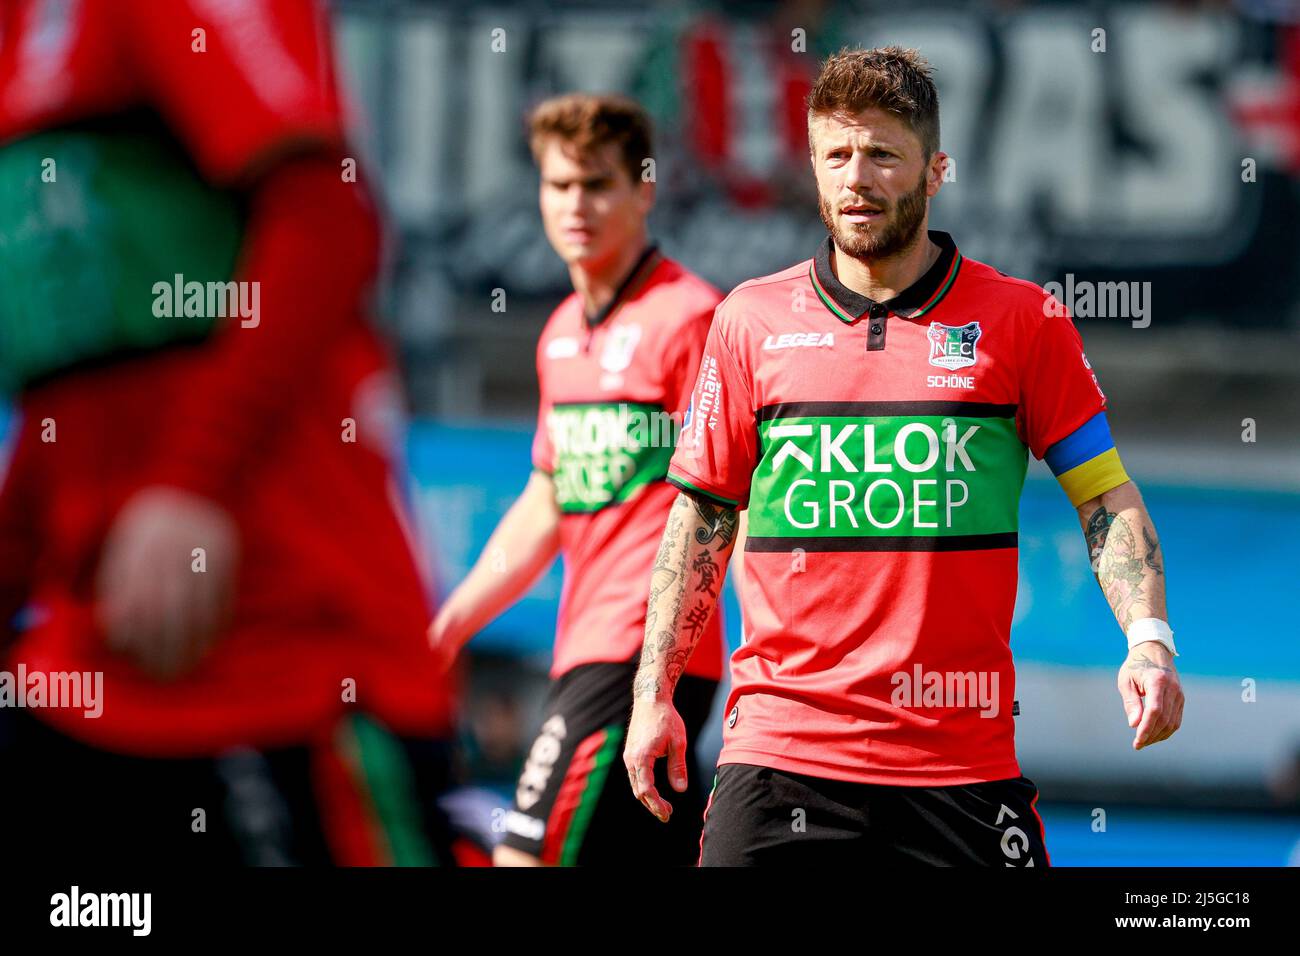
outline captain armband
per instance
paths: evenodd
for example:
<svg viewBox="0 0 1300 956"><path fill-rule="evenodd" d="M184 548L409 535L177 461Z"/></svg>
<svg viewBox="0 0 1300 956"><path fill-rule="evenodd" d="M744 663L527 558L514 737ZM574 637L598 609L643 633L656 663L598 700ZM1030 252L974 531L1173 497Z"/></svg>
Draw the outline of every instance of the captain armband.
<svg viewBox="0 0 1300 956"><path fill-rule="evenodd" d="M1075 507L1120 485L1129 480L1115 448L1104 412L1099 412L1075 431L1049 448L1043 457Z"/></svg>

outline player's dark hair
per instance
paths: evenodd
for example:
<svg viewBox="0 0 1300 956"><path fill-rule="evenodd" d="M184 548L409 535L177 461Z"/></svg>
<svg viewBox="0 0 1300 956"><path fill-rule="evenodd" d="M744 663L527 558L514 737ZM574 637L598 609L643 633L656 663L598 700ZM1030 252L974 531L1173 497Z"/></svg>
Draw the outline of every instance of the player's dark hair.
<svg viewBox="0 0 1300 956"><path fill-rule="evenodd" d="M550 98L539 104L531 113L528 120L530 145L534 158L539 162L547 141L554 137L570 144L581 153L586 153L612 143L619 147L624 165L633 184L640 180L644 160L652 156L652 123L644 110L629 98L616 95L597 95L574 93Z"/></svg>
<svg viewBox="0 0 1300 956"><path fill-rule="evenodd" d="M916 50L890 46L868 50L845 48L826 60L807 100L810 124L814 116L838 113L857 114L868 108L876 108L898 115L919 138L928 158L939 149L939 103L930 65Z"/></svg>

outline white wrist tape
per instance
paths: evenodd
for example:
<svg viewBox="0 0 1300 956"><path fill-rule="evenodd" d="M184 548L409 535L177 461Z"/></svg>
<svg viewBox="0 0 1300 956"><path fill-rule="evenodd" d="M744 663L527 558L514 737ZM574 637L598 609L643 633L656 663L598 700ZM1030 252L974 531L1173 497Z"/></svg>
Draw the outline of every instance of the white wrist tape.
<svg viewBox="0 0 1300 956"><path fill-rule="evenodd" d="M1128 647L1131 649L1138 644L1149 641L1153 641L1163 644L1174 656L1178 656L1173 639L1173 633L1167 622L1156 618L1143 618L1132 622L1127 631Z"/></svg>

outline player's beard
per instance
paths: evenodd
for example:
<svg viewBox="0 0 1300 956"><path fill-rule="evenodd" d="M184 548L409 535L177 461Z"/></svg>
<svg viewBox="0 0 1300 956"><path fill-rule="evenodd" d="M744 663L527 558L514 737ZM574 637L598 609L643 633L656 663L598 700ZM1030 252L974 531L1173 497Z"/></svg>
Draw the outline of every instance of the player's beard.
<svg viewBox="0 0 1300 956"><path fill-rule="evenodd" d="M851 224L837 230L831 212L830 203L819 193L819 212L838 249L848 256L864 262L889 258L905 252L917 241L921 225L925 218L927 206L926 186L927 177L924 170L917 187L891 204L876 197L861 197L866 201L883 208L884 224L873 224L863 227Z"/></svg>

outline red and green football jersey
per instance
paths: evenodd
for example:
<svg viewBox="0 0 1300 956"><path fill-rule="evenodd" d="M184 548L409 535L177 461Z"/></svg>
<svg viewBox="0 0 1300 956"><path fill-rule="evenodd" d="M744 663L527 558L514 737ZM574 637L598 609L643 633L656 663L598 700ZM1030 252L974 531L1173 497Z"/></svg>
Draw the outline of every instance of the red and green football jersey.
<svg viewBox="0 0 1300 956"><path fill-rule="evenodd" d="M1106 407L1069 316L1039 287L962 257L947 233L929 233L943 253L920 280L889 302L876 303L839 283L832 269L829 238L812 261L738 286L717 309L669 481L749 510L744 574L740 583L745 635L731 662L733 680L720 763L746 763L852 782L926 786L952 785L1018 776L1013 723L1014 675L1009 639L1017 582L1018 504L1030 450L1037 458Z"/></svg>
<svg viewBox="0 0 1300 956"><path fill-rule="evenodd" d="M266 206L265 176L276 177L279 204L315 195L314 179L284 179L285 157L349 155L325 6L317 0L80 0L74 3L3 0L0 13L0 385L44 375L20 397L11 462L0 476L0 638L17 606L31 605L30 626L7 648L1 666L11 672L103 672L104 714L91 721L72 708L45 708L40 719L95 747L149 756L195 756L242 745L271 746L312 739L352 706L339 691L343 680L356 681L360 706L403 735L447 735L455 722L456 699L425 639L432 609L390 453L402 403L387 349L371 329L362 295L324 304L307 279L365 245L360 237L321 236L319 258L308 257L299 222L250 208L248 229L241 208ZM203 661L185 677L163 685L106 645L96 610L95 575L113 519L132 494L153 483L172 485L220 502L240 530L240 572L229 623ZM154 281L221 277L239 245L238 279L261 282L262 325L248 330L196 316L161 318L149 308ZM343 420L356 422L356 443L339 442ZM38 182L39 156L50 158L51 182ZM46 441L42 421L58 422L58 441Z"/></svg>
<svg viewBox="0 0 1300 956"><path fill-rule="evenodd" d="M650 575L669 511L679 492L665 481L675 440L695 379L714 310L722 296L715 288L650 248L602 314L589 321L575 292L552 313L538 343L537 362L541 399L532 455L535 468L552 475L561 514L561 548L565 569L552 671L554 678L583 663L627 661L638 655L643 641ZM713 679L721 677L723 658L721 611L704 627L686 673Z"/></svg>

